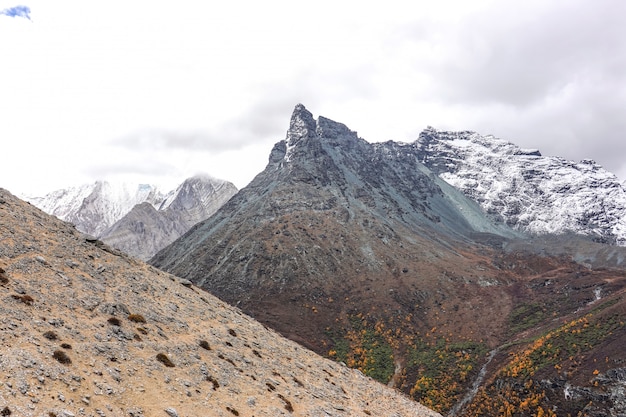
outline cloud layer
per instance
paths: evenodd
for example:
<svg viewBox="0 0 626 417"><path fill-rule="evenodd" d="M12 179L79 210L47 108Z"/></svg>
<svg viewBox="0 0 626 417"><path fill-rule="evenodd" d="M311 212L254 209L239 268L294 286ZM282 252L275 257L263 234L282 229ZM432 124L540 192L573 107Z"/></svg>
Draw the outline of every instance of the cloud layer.
<svg viewBox="0 0 626 417"><path fill-rule="evenodd" d="M619 0L524 1L515 3L485 0L426 2L390 0L382 4L320 0L308 6L280 0L230 2L214 4L183 0L176 2L121 2L91 3L69 0L54 1L31 0L33 24L22 19L4 19L0 26L0 75L4 81L0 101L0 137L7 138L11 176L2 176L0 185L16 191L60 187L67 183L111 176L166 180L203 171L243 186L265 166L272 144L284 138L293 106L302 102L313 112L344 123L368 141L413 141L425 126L492 134L517 144L575 160L592 158L626 180L626 117L626 27L621 20L626 14L626 3ZM3 13L30 19L30 9L26 10Z"/></svg>

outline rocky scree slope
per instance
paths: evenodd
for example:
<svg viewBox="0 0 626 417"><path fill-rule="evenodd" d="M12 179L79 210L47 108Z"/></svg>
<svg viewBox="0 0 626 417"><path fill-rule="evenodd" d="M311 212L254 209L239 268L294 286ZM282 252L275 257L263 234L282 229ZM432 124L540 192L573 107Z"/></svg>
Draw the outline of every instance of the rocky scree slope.
<svg viewBox="0 0 626 417"><path fill-rule="evenodd" d="M275 333L247 316L187 282L158 270L81 234L71 225L46 214L0 189L0 364L0 414L20 416L182 416L311 416L376 415L433 416L437 414L355 371L323 358Z"/></svg>
<svg viewBox="0 0 626 417"><path fill-rule="evenodd" d="M196 223L207 218L236 193L237 189L232 183L202 175L198 175L187 179L174 190L164 194L154 186L143 184L111 183L104 181L98 181L93 184L59 190L39 198L30 198L29 201L46 212L74 224L79 231L95 236L110 245L140 259L146 260L180 236Z"/></svg>
<svg viewBox="0 0 626 417"><path fill-rule="evenodd" d="M626 189L617 177L591 160L584 160L577 163L558 157L545 157L537 150L522 149L513 144L497 138L467 131L451 132L427 128L415 142L404 147L417 155L420 161L445 181L456 187L479 204L489 214L516 229L534 234L556 234L573 233L585 235L599 242L626 246Z"/></svg>
<svg viewBox="0 0 626 417"><path fill-rule="evenodd" d="M555 406L562 415L591 411L591 404L602 412L619 412L619 378L594 379L614 372L619 375L626 354L615 347L625 340L623 291L626 281L624 270L591 270L565 257L538 256L533 250L513 250L508 237L519 243L522 237L503 224L493 223L475 203L424 167L411 146L397 143L368 144L342 124L320 117L316 120L302 105L295 107L286 139L275 144L266 169L210 218L195 227L152 259L152 263L206 288L294 340L402 390L415 399L450 415L494 415L505 409L526 415L551 412ZM533 361L539 349L523 356L547 332L554 332L561 353L550 352L549 361ZM567 329L581 330L581 340L565 338L558 328L588 315L588 324L571 324ZM566 384L582 394L574 400L560 401ZM525 373L507 374L509 368L523 369ZM513 358L531 358L520 366ZM603 398L601 390L616 392Z"/></svg>

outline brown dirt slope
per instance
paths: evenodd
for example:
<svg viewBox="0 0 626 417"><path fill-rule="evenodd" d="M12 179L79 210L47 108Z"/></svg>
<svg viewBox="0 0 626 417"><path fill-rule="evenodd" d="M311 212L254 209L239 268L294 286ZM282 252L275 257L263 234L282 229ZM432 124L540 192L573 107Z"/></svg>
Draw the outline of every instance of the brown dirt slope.
<svg viewBox="0 0 626 417"><path fill-rule="evenodd" d="M254 320L187 282L123 255L97 241L89 241L71 226L44 213L0 188L0 386L0 415L27 416L313 416L433 416L437 414L351 369L321 357L268 329Z"/></svg>

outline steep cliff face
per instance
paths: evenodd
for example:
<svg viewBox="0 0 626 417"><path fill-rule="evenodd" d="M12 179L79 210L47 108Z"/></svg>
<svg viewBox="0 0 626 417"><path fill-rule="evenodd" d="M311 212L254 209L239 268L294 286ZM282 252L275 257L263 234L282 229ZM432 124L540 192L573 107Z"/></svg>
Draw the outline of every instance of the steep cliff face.
<svg viewBox="0 0 626 417"><path fill-rule="evenodd" d="M411 145L420 160L441 178L457 188L478 203L489 214L516 229L534 234L561 234L571 232L588 236L599 242L626 246L626 189L616 176L608 172L592 160L584 160L577 163L557 157L543 157L538 150L522 149L503 140L470 132L446 132L429 128L420 134L418 140Z"/></svg>

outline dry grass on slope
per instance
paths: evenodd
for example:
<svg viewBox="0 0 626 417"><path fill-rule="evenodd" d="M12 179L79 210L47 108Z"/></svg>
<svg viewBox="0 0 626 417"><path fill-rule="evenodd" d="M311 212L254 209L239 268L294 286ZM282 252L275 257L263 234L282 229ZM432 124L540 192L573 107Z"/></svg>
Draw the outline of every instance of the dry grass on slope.
<svg viewBox="0 0 626 417"><path fill-rule="evenodd" d="M0 403L1 415L32 416L275 416L281 415L314 416L433 416L437 414L353 370L322 358L266 328L246 315L187 283L85 238L71 226L47 215L0 188Z"/></svg>

